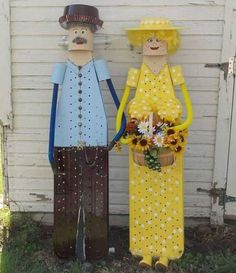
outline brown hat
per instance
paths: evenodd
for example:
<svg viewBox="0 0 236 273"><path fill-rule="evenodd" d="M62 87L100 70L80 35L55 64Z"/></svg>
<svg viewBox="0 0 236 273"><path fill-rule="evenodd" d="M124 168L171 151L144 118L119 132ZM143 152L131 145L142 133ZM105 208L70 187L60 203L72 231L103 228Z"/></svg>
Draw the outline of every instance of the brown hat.
<svg viewBox="0 0 236 273"><path fill-rule="evenodd" d="M99 15L98 10L96 7L87 5L82 5L72 4L74 5L69 5L65 7L63 16L60 17L59 20L60 25L65 29L69 29L69 23L74 22L78 22L90 24L94 25L96 28L96 30L102 27L103 21L99 19Z"/></svg>

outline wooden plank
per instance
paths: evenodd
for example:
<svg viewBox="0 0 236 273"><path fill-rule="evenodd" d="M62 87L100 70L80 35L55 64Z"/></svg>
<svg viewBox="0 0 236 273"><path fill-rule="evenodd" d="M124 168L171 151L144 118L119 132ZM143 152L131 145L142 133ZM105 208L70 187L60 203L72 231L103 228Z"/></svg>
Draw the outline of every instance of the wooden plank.
<svg viewBox="0 0 236 273"><path fill-rule="evenodd" d="M41 179L33 178L11 178L10 188L15 191L20 190L35 191L42 190L42 189L46 191L53 191L53 180L48 178ZM197 188L200 187L204 188L209 189L211 185L211 181L206 182L206 181L202 182L196 181L186 181L185 179L185 193L188 194L194 194L198 195L204 193L201 193L197 192ZM128 187L129 185L127 180L111 180L110 183L110 191L115 192L128 192Z"/></svg>
<svg viewBox="0 0 236 273"><path fill-rule="evenodd" d="M15 115L14 118L14 123L13 123L15 128L33 128L48 129L49 127L49 117L45 116L37 116L19 115ZM212 131L216 129L216 118L214 117L202 117L200 118L195 118L194 123L192 126L192 131L199 130L201 130ZM110 130L114 130L115 126L115 118L108 118L108 122L109 128Z"/></svg>
<svg viewBox="0 0 236 273"><path fill-rule="evenodd" d="M232 98L231 102L232 106L230 120L230 136L228 150L228 161L227 178L226 193L227 195L232 197L236 197L236 185L235 181L236 171L235 157L236 151L236 128L235 124L236 116L236 82L235 75L230 74L228 78L229 83L228 87L232 88ZM234 51L234 58L236 55L236 36L234 32L234 31L236 27L236 17L235 19L236 11L236 5L234 1L232 8L233 8L232 20L231 23L231 28L230 28L233 33L231 36L231 40L230 42L232 46L232 51ZM235 220L236 218L236 209L235 202L226 202L225 207L225 215L228 219L230 217Z"/></svg>
<svg viewBox="0 0 236 273"><path fill-rule="evenodd" d="M27 193L32 192L37 193L41 193L42 191L47 193L50 192L50 196L54 195L53 194L53 180L49 179L21 178L13 178L11 179L10 190L15 193L14 194L15 198L11 198L19 201L23 201L25 200L21 199L21 195L18 196L17 193L19 191L23 192L26 191ZM196 190L200 187L202 187L208 189L210 188L211 184L211 182L197 182L185 181L185 185L184 190L186 196L189 195L195 195L194 199L195 198L199 197L197 196L202 196L207 197L206 193L201 193ZM109 189L110 187L110 192L117 195L118 196L123 194L127 195L129 186L128 181L113 180L110 182ZM34 194L31 198L36 198Z"/></svg>
<svg viewBox="0 0 236 273"><path fill-rule="evenodd" d="M33 154L27 154L15 153L13 154L9 154L8 162L9 166L20 166L24 167L25 166L44 167L48 167L49 162L46 154L37 154L31 153ZM184 162L185 169L212 170L213 168L213 157L194 157L186 156L185 159L185 164ZM122 168L122 167L126 168L128 165L128 158L127 154L117 154L115 155L110 155L109 160L109 165L111 169L113 169L117 167Z"/></svg>
<svg viewBox="0 0 236 273"><path fill-rule="evenodd" d="M31 153L47 153L47 145L48 145L47 141L43 142L36 141L32 142L26 141L19 141L21 142L15 141L13 141L8 143L8 150L9 154L14 153L28 154ZM200 144L196 143L198 144L192 144L187 146L186 152L186 156L198 156L207 157L211 156L214 152L214 145L206 144Z"/></svg>
<svg viewBox="0 0 236 273"><path fill-rule="evenodd" d="M26 75L33 76L44 76L51 75L52 71L53 64L52 63L34 62L31 58L30 62L25 63L20 62L14 63L12 72L13 76L22 76ZM185 77L196 77L194 78L200 77L200 75L205 78L209 77L212 78L212 72L207 69L204 68L204 64L183 64L182 66ZM112 77L117 76L127 77L128 65L130 66L130 64L119 64L119 67L117 68L115 63L114 62L110 63L109 62L110 71ZM217 71L218 73L213 75L218 78L219 74L218 76L219 71ZM198 69L199 69L197 75L193 73ZM117 69L121 67L122 67L123 66L122 70ZM189 67L190 71L187 71ZM213 71L214 73L214 68Z"/></svg>
<svg viewBox="0 0 236 273"><path fill-rule="evenodd" d="M21 107L24 106L28 108L31 108L30 104L35 105L33 104L38 103L45 109L41 112L45 115L49 115L49 110L47 108L51 105L51 100L52 90L46 90L40 91L36 90L32 90L15 90L13 93L14 105L17 109L14 108L14 112L15 114L19 113L23 114L24 109L21 110ZM213 91L209 92L195 91L190 91L190 95L193 103L194 113L195 117L208 116L215 116L217 105L216 106L218 95L218 93ZM112 98L108 90L103 90L103 97L105 104L106 111L108 114L108 116L115 116L117 111ZM123 96L122 95L123 91L118 89L116 91L119 97ZM36 116L40 110L35 109L35 112L30 112ZM182 102L182 98L178 91L177 94ZM31 111L29 109L25 111ZM32 93L34 94L32 97Z"/></svg>
<svg viewBox="0 0 236 273"><path fill-rule="evenodd" d="M14 134L13 132L8 132L8 136L10 140L12 136L14 141L15 140L26 140L25 141L29 140L33 140L34 136L36 141L38 140L47 141L48 134L48 130L46 129L32 128L19 128L14 130ZM198 130L200 131L195 131L189 130L189 143L207 144L214 144L215 135L215 131L204 131ZM193 141L199 138L199 142L195 141ZM201 140L201 139L205 141L202 143ZM110 129L110 133L113 132ZM43 136L43 138L40 137ZM30 136L27 135L32 135ZM124 148L126 147L125 145ZM19 135L19 139L18 138Z"/></svg>
<svg viewBox="0 0 236 273"><path fill-rule="evenodd" d="M51 45L49 49L44 43L40 44L35 43L34 39L30 39L30 43L22 44L22 38L20 37L12 40L12 47L15 49L28 49L30 50L21 52L23 55L20 60L23 60L25 55L30 61L32 57L32 59L37 62L53 62L51 63L60 62L66 62L68 53L64 50L58 50L57 40L54 40L54 44ZM204 64L208 62L216 62L220 60L220 50L210 49L212 50L190 49L180 49L177 54L170 57L170 63L187 64L191 63L198 64ZM114 54L114 50L110 49L97 48L94 53L95 58L105 58L108 62L125 63L133 63L139 66L141 62L141 56L140 51L136 50L132 50L120 49L118 54ZM35 50L45 49L39 56ZM45 50L50 50L46 53ZM18 44L13 42L20 42ZM31 50L30 49L35 49Z"/></svg>
<svg viewBox="0 0 236 273"><path fill-rule="evenodd" d="M158 12L158 17L165 17L167 13L169 15L167 16L173 20L210 20L208 21L217 20L224 20L224 6L212 6L208 7L204 6L192 5L194 6L178 6L178 13L175 6L169 6L165 7L161 6L158 7L156 12ZM54 7L53 10L47 7L32 7L30 6L26 8L22 7L11 7L11 21L15 22L36 21L47 21L56 22L61 15L63 11L61 7ZM105 21L136 20L136 18L149 17L153 17L155 13L154 8L149 6L145 7L145 13L142 6L135 6L135 13L133 6L116 6L116 13L113 6L104 6L99 8L100 17Z"/></svg>
<svg viewBox="0 0 236 273"><path fill-rule="evenodd" d="M66 31L62 28L61 28L57 22L11 22L11 34L14 36L26 36L31 35L36 36L41 35L45 36L46 35L66 35ZM181 30L182 35L208 35L209 39L211 35L222 35L223 30L223 26L222 21L190 21L186 22L181 20L177 21L172 19L173 25L184 26L188 25L186 29ZM111 35L120 34L124 32L124 28L137 26L139 23L139 19L135 19L134 21L119 21L115 22L109 21L104 22L104 26L95 36L95 37L107 35ZM127 37L123 39L126 39L125 44L127 41ZM114 39L110 40L114 42Z"/></svg>
<svg viewBox="0 0 236 273"><path fill-rule="evenodd" d="M25 190L11 190L10 193L10 197L9 197L12 201L19 202L17 201L24 202L48 202L53 201L53 191L49 191L41 190L36 191L30 190L31 191ZM185 207L196 207L194 206L203 207L209 207L210 205L210 200L207 195L201 194L195 195L187 194L189 195L185 195ZM122 192L122 195L118 192L111 192L109 193L110 197L110 202L108 202L112 205L128 205L128 191L126 192Z"/></svg>
<svg viewBox="0 0 236 273"><path fill-rule="evenodd" d="M43 116L48 116L50 115L50 111L51 103L31 102L24 103L18 102L13 104L14 111L14 115L22 115ZM197 105L193 104L195 118L208 117L216 117L217 113L217 106L213 104L214 105ZM106 113L108 118L114 118L116 115L116 109L114 105L112 104L107 104L105 108L106 108ZM208 101L207 99L206 102Z"/></svg>
<svg viewBox="0 0 236 273"><path fill-rule="evenodd" d="M178 6L187 5L200 6L198 5L207 6L215 6L217 5L224 6L224 0L190 0L192 1L186 0L150 0L146 1L140 0L119 0L119 2L113 3L109 0L98 1L94 0L87 0L86 3L88 5L96 5L96 7L107 6L123 6L127 5L136 7L137 6ZM29 5L32 7L39 7L43 6L50 7L62 7L62 8L66 5L72 4L75 2L72 0L57 0L56 2L53 0L12 0L11 3L11 7L28 7Z"/></svg>
<svg viewBox="0 0 236 273"><path fill-rule="evenodd" d="M0 93L1 91L0 113L0 117L1 125L8 126L12 127L12 115L11 92L11 57L10 34L10 15L9 0L2 0L0 7L0 27L1 31L0 48L1 48L0 55L0 60L1 82L1 86Z"/></svg>
<svg viewBox="0 0 236 273"><path fill-rule="evenodd" d="M38 178L42 179L47 178L51 178L52 180L52 171L50 167L39 167L35 168L34 166L25 166L23 169L22 166L9 166L9 177L12 178L17 178L15 177L22 178ZM199 170L185 170L185 177L186 181L192 181L194 176L197 177L197 181L202 182L206 181L210 181L212 178L212 171L210 170L202 170L200 173ZM122 168L115 167L117 168L110 168L111 172L110 173L110 179L113 180L123 180L127 181L128 177L128 168Z"/></svg>
<svg viewBox="0 0 236 273"><path fill-rule="evenodd" d="M34 69L38 69L40 74L41 73L37 66L45 65L50 66L47 75L51 75L54 63L48 61L45 57L45 60L38 61L38 56L42 54L44 55L44 50L34 50L31 55L32 50L19 50L14 50L12 57L13 66L17 63L17 65L23 65L24 61L28 65L33 62L35 65ZM204 77L208 78L212 77L215 78L219 78L220 73L219 69L205 68L205 64L201 63L197 64L190 63L188 64L181 64L182 69L185 77ZM116 63L112 61L108 63L109 69L111 76L120 76L127 77L127 72L130 67L138 67L137 63L127 63L129 62L121 63ZM170 63L170 66L176 64L174 63ZM31 71L30 73L35 73L35 71ZM28 58L24 58L27 54ZM36 56L37 60L34 60ZM14 54L17 52L16 56ZM22 51L24 53L21 55Z"/></svg>
<svg viewBox="0 0 236 273"><path fill-rule="evenodd" d="M8 137L9 143L14 142L12 141L18 142L18 145L20 145L21 141L40 142L48 142L48 130L44 129L25 129L19 128L21 129L16 129L15 128L14 133L9 134ZM189 133L188 142L190 144L215 144L215 132L213 131L191 131L190 129ZM111 139L114 134L114 130L110 131L109 132L109 139ZM119 153L114 153L115 155L119 155ZM123 150L126 148L124 145Z"/></svg>
<svg viewBox="0 0 236 273"><path fill-rule="evenodd" d="M218 113L216 135L215 165L214 171L213 186L220 188L225 188L227 180L228 160L229 153L230 133L231 116L232 106L233 90L234 82L234 78L229 76L225 82L223 72L221 72L220 83L219 100L218 105ZM234 0L226 0L225 13L225 19L223 39L223 45L221 58L221 62L227 62L230 56L235 56L236 52L235 51L236 39L235 30L235 14L236 4ZM214 224L223 224L224 210L224 205L219 205L218 200L212 199L212 205L211 222Z"/></svg>
<svg viewBox="0 0 236 273"><path fill-rule="evenodd" d="M190 95L194 106L194 115L196 116L206 114L210 112L213 113L215 112L215 107L217 107L218 97L218 91L199 91L189 90ZM13 89L13 100L15 105L23 103L51 103L52 89L37 90L31 89L25 90L27 89ZM109 91L107 89L103 89L103 95L106 108L108 112L112 107L115 114L117 109L115 107ZM121 97L123 93L123 89L116 89L117 94ZM206 107L209 106L209 109Z"/></svg>
<svg viewBox="0 0 236 273"><path fill-rule="evenodd" d="M56 33L52 33L50 36L40 35L35 34L30 36L19 35L12 37L12 48L15 49L34 49L32 50L39 49L60 49L58 44L61 39L62 35L56 35ZM193 50L195 49L208 50L206 49L221 50L221 35L182 35L181 38L181 49L189 49ZM114 35L114 32L110 35L102 35L100 34L95 36L94 46L95 50L101 49L120 50L118 49L128 50L130 49L128 40L124 32L121 33L124 35ZM31 61L28 58L24 61ZM61 48L62 51L65 48Z"/></svg>
<svg viewBox="0 0 236 273"><path fill-rule="evenodd" d="M10 202L10 210L14 212L14 211L31 212L53 212L53 203L39 202ZM210 213L210 208L208 207L186 207L185 210L185 217L209 217ZM122 214L120 215L128 214L128 206L126 205L114 205L110 204L109 207L109 213L112 214Z"/></svg>
<svg viewBox="0 0 236 273"><path fill-rule="evenodd" d="M50 82L50 77L48 76L13 76L12 79L13 88L16 89L26 89L39 90L50 89L52 88L52 84ZM186 77L186 82L189 90L198 91L214 91L218 90L219 86L219 80L216 78L202 78L200 77L196 78L190 77ZM114 86L119 90L119 89L123 89L125 85L126 77L122 77L116 76L113 79Z"/></svg>

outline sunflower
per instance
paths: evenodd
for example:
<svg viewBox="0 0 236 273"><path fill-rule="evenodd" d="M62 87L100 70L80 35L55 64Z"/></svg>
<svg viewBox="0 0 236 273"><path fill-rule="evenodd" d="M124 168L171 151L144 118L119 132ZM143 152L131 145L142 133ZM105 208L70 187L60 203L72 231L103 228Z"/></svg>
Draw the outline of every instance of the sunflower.
<svg viewBox="0 0 236 273"><path fill-rule="evenodd" d="M132 149L137 149L138 145L139 139L138 137L133 137L129 143L129 145L130 145Z"/></svg>
<svg viewBox="0 0 236 273"><path fill-rule="evenodd" d="M136 147L137 150L142 151L148 150L149 146L150 148L151 143L150 139L146 138L141 138L138 142L137 146Z"/></svg>
<svg viewBox="0 0 236 273"><path fill-rule="evenodd" d="M167 147L171 148L174 151L178 153L179 152L183 151L184 148L186 144L186 140L187 132L185 131L177 131L176 133L174 129L168 129L164 138L164 146Z"/></svg>

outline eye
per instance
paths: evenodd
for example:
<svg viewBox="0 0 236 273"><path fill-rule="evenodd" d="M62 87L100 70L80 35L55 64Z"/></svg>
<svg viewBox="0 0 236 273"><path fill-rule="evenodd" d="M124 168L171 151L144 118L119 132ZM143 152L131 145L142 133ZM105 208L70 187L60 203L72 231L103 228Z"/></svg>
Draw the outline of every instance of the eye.
<svg viewBox="0 0 236 273"><path fill-rule="evenodd" d="M76 34L79 32L76 30L73 32Z"/></svg>
<svg viewBox="0 0 236 273"><path fill-rule="evenodd" d="M82 32L80 33L85 34L86 32L86 30L84 29L80 31Z"/></svg>
<svg viewBox="0 0 236 273"><path fill-rule="evenodd" d="M156 38L156 42L159 42L159 40L160 39Z"/></svg>
<svg viewBox="0 0 236 273"><path fill-rule="evenodd" d="M146 41L150 42L153 42L153 39L151 38Z"/></svg>

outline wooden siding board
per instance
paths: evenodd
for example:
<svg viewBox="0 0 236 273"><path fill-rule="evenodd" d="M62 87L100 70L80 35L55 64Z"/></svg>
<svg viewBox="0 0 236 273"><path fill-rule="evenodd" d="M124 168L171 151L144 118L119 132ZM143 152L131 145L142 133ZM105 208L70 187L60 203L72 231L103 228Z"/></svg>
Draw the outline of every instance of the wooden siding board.
<svg viewBox="0 0 236 273"><path fill-rule="evenodd" d="M207 194L197 193L197 187L211 188L214 158L215 136L219 82L219 70L204 67L204 63L219 62L221 54L224 11L224 0L209 1L205 0L166 0L134 1L122 0L116 3L106 0L98 1L88 0L87 4L97 5L105 22L104 27L96 36L95 43L95 56L107 58L117 93L121 98L127 73L129 67L139 67L141 58L138 50L130 51L123 28L138 25L138 18L153 15L154 8L158 9L158 16L168 16L174 23L188 28L182 31L182 42L181 49L176 55L170 58L170 63L182 65L193 103L195 115L194 123L189 132L189 145L186 152L185 165L185 212L187 217L210 217L210 198ZM36 212L52 212L53 201L40 201L40 195L52 199L53 186L52 173L47 160L49 113L52 93L50 79L53 63L66 61L67 56L66 51L57 45L59 40L66 32L58 26L57 21L63 10L64 5L70 2L62 0L11 0L12 72L14 126L14 132L8 131L9 171L11 198L10 202L12 211L25 210ZM111 195L110 214L128 214L128 187L127 148L123 148L122 154L110 153L110 191ZM116 109L113 104L107 87L103 84L103 93L109 120L109 139L114 135L114 121ZM112 12L116 8L116 13Z"/></svg>

